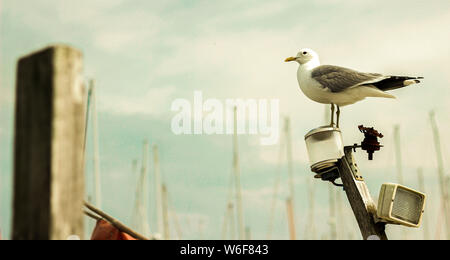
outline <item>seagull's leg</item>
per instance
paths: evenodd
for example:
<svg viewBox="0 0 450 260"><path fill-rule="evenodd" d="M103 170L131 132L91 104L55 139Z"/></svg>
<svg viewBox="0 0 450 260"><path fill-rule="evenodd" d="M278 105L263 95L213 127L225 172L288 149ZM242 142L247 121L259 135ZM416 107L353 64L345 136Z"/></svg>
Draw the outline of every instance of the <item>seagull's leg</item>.
<svg viewBox="0 0 450 260"><path fill-rule="evenodd" d="M330 126L333 127L334 123L334 114L335 108L333 103L331 103L331 121Z"/></svg>
<svg viewBox="0 0 450 260"><path fill-rule="evenodd" d="M336 124L337 128L339 128L339 124L340 114L340 107L337 105L336 104L337 110L336 114L337 116L337 123Z"/></svg>

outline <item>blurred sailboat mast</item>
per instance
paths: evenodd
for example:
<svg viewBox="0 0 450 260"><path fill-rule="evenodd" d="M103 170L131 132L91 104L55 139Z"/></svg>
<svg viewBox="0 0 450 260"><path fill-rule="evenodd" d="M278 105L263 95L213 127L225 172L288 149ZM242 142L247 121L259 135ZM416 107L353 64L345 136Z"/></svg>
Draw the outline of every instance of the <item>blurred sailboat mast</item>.
<svg viewBox="0 0 450 260"><path fill-rule="evenodd" d="M229 221L230 238L231 240L235 240L236 238L236 227L234 211L234 204L231 202L230 202L227 207L227 214Z"/></svg>
<svg viewBox="0 0 450 260"><path fill-rule="evenodd" d="M163 234L164 230L164 218L162 210L162 190L160 173L159 156L158 152L158 148L155 144L155 146L153 146L154 164L155 184L156 215L157 221L157 232L161 235L165 235Z"/></svg>
<svg viewBox="0 0 450 260"><path fill-rule="evenodd" d="M337 238L336 216L335 198L335 194L334 185L333 187L330 183L329 188L329 211L330 217L329 215L330 234L330 240L336 240Z"/></svg>
<svg viewBox="0 0 450 260"><path fill-rule="evenodd" d="M304 239L309 240L315 240L316 238L316 234L314 217L315 213L314 214L315 194L315 187L310 177L308 175L307 180L308 185L307 194L309 206L308 209L308 219L306 223L304 238Z"/></svg>
<svg viewBox="0 0 450 260"><path fill-rule="evenodd" d="M394 128L394 136L395 148L397 171L397 179L398 183L404 185L403 176L402 163L401 150L400 131L400 127L399 125L395 125Z"/></svg>
<svg viewBox="0 0 450 260"><path fill-rule="evenodd" d="M226 240L227 238L228 230L230 230L230 234L229 239L234 241L235 237L235 228L234 218L233 214L234 208L232 200L233 196L233 180L234 176L231 172L228 190L228 193L226 207L223 225L222 228L222 240Z"/></svg>
<svg viewBox="0 0 450 260"><path fill-rule="evenodd" d="M240 174L239 157L238 150L237 127L237 107L234 107L234 124L233 147L233 170L235 178L235 182L236 188L235 186L236 198L237 213L238 231L238 239L243 240L245 235L243 211L242 206L242 198L240 178Z"/></svg>
<svg viewBox="0 0 450 260"><path fill-rule="evenodd" d="M294 188L293 166L292 149L291 129L290 126L290 122L289 118L285 118L285 131L287 159L288 172L289 184L289 189L290 193L288 198L286 202L287 204L288 219L290 236L291 241L296 239L295 211Z"/></svg>
<svg viewBox="0 0 450 260"><path fill-rule="evenodd" d="M397 174L397 182L402 185L405 185L403 177L402 157L401 150L400 125L395 125L394 128L394 133L395 153L396 162ZM402 240L404 240L408 239L408 234L406 229L402 229L401 232L402 236Z"/></svg>
<svg viewBox="0 0 450 260"><path fill-rule="evenodd" d="M90 80L89 92L91 93L93 114L92 112L93 126L93 134L94 156L94 179L95 199L95 203L98 208L102 208L101 191L100 167L99 162L100 161L99 154L99 144L98 129L97 106L97 101L94 80Z"/></svg>
<svg viewBox="0 0 450 260"><path fill-rule="evenodd" d="M424 182L423 169L421 168L419 168L417 174L418 172L418 178L419 188L421 192L426 193L425 188ZM429 229L428 225L427 216L425 215L422 221L422 225L423 229L424 240L429 240Z"/></svg>
<svg viewBox="0 0 450 260"><path fill-rule="evenodd" d="M141 197L140 199L142 187L141 186L140 173L138 176L137 171L137 160L133 160L132 163L132 176L136 178L136 182L137 184L135 192L134 203L134 207L132 213L131 220L132 218L132 226L139 232L144 233L141 226L140 227L141 221L141 214L140 209Z"/></svg>
<svg viewBox="0 0 450 260"><path fill-rule="evenodd" d="M140 197L142 199L140 203L141 210L142 214L142 225L146 234L150 235L151 230L150 229L150 224L148 212L149 212L149 195L148 178L149 180L148 174L149 170L148 169L148 164L150 148L148 140L144 140L144 149L143 154L141 174L142 176L142 193Z"/></svg>
<svg viewBox="0 0 450 260"><path fill-rule="evenodd" d="M252 240L251 233L251 229L248 225L245 230L245 240Z"/></svg>
<svg viewBox="0 0 450 260"><path fill-rule="evenodd" d="M329 239L332 240L336 240L337 238L336 218L335 197L335 193L334 186L330 185L329 186L329 218L328 222L330 229L330 235ZM331 118L330 119L331 114L329 114L329 109L328 105L324 105L324 117L325 125L327 125Z"/></svg>
<svg viewBox="0 0 450 260"><path fill-rule="evenodd" d="M143 144L142 163L141 170L139 175L137 179L137 183L135 195L135 203L132 216L132 223L134 227L145 235L149 236L151 232L149 227L148 210L147 195L148 197L147 179L148 165L148 156L149 148L148 141L144 140ZM133 173L136 174L137 172L137 160L134 160L132 168Z"/></svg>
<svg viewBox="0 0 450 260"><path fill-rule="evenodd" d="M445 177L442 152L441 148L441 144L438 126L437 125L434 111L431 111L429 117L430 115L430 121L433 132L438 167L438 175L441 194L441 198L443 210L443 214L446 227L446 235L447 239L450 239L450 225L448 197L448 185L447 180Z"/></svg>
<svg viewBox="0 0 450 260"><path fill-rule="evenodd" d="M336 206L337 210L336 221L337 229L336 227L337 235L337 239L339 240L343 240L347 239L346 236L345 220L343 212L343 207L341 193L342 195L341 190L337 190L335 194L336 194Z"/></svg>
<svg viewBox="0 0 450 260"><path fill-rule="evenodd" d="M235 226L234 211L233 196L234 192L233 188L234 184L234 169L230 170L229 179L227 194L227 199L225 212L222 229L222 240L227 240L225 239L234 240L235 238L235 232L236 228ZM228 233L229 230L229 235Z"/></svg>
<svg viewBox="0 0 450 260"><path fill-rule="evenodd" d="M294 221L294 217L292 200L291 198L287 198L286 200L287 214L288 220L288 224L289 230L290 240L296 240L295 226Z"/></svg>
<svg viewBox="0 0 450 260"><path fill-rule="evenodd" d="M170 239L169 220L168 207L168 203L167 188L165 184L162 184L162 208L163 220L164 234L164 240L168 240Z"/></svg>
<svg viewBox="0 0 450 260"><path fill-rule="evenodd" d="M275 179L273 193L272 201L270 209L269 225L268 227L267 240L270 240L272 237L275 219L275 213L276 205L281 178L281 163L284 152L284 145L285 141L283 137L280 141L279 151L278 156L277 168L275 174L276 174Z"/></svg>

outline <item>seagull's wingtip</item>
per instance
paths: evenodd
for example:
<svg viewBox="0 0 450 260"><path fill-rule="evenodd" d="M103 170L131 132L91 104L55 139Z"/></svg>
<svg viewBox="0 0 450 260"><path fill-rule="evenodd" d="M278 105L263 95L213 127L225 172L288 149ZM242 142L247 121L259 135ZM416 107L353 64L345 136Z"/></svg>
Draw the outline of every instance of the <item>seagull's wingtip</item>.
<svg viewBox="0 0 450 260"><path fill-rule="evenodd" d="M421 81L417 79L410 79L408 80L404 80L403 83L404 86L408 86L414 84L420 83Z"/></svg>

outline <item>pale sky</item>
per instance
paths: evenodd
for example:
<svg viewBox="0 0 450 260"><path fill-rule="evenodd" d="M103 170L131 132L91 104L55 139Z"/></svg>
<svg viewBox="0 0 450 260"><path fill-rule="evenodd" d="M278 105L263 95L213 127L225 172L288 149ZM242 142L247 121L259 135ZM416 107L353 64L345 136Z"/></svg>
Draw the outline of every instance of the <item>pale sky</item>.
<svg viewBox="0 0 450 260"><path fill-rule="evenodd" d="M426 77L422 84L391 92L398 100L369 99L343 109L341 125L345 143L349 145L363 140L356 125L374 126L387 137L382 139L385 148L375 155L375 161L368 162L360 151L357 159L375 199L382 183L396 181L396 173L392 132L395 124L400 124L404 180L406 185L417 189L417 168L424 168L429 204L426 214L434 238L437 229L439 200L435 155L428 112L435 109L440 129L446 170L450 154L449 137L444 134L450 130L448 115L450 108L450 51L449 47L450 1L350 1L330 0L308 1L214 1L70 0L2 0L0 4L0 168L0 226L4 236L9 236L11 194L13 117L15 70L17 59L26 54L54 43L66 43L79 49L84 53L85 76L96 80L98 89L101 165L104 209L125 222L130 223L136 180L131 171L131 160L141 160L142 140L148 138L151 145L158 145L161 152L162 173L181 224L184 239L220 239L232 157L230 135L175 136L170 130L171 102L177 98L193 99L193 91L202 91L205 98L257 98L280 99L281 116L290 116L292 123L296 198L297 236L303 238L307 211L307 182L312 179L303 138L308 131L323 124L324 107L306 98L299 89L296 78L297 65L283 63L284 58L295 55L303 47L314 49L320 56L322 63L345 66L362 71ZM245 222L251 229L253 239L266 239L270 210L267 202L271 200L278 162L279 145L261 147L258 136L239 136ZM328 236L328 183L313 180L316 190L316 221L318 238ZM284 200L287 195L287 167L282 167L283 180L277 208L274 238L288 239ZM347 202L344 198L346 225L355 238L360 238ZM87 174L87 192L92 195L92 165L90 161ZM422 229L410 230L410 238L422 238ZM389 227L387 234L398 238L398 227ZM150 227L155 228L154 218Z"/></svg>

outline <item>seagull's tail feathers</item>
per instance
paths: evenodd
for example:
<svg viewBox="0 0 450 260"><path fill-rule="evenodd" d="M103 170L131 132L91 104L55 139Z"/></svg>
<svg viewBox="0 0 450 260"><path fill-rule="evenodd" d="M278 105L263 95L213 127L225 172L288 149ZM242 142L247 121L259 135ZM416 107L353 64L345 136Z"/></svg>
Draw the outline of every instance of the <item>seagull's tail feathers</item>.
<svg viewBox="0 0 450 260"><path fill-rule="evenodd" d="M364 91L367 93L365 93L367 97L374 97L389 98L396 99L396 97L395 96L383 91L378 88L374 86L367 86L366 90Z"/></svg>
<svg viewBox="0 0 450 260"><path fill-rule="evenodd" d="M377 82L373 82L370 84L383 91L387 91L405 87L414 84L420 83L419 79L423 79L423 77L419 77L399 76L391 76L389 77L381 80Z"/></svg>

